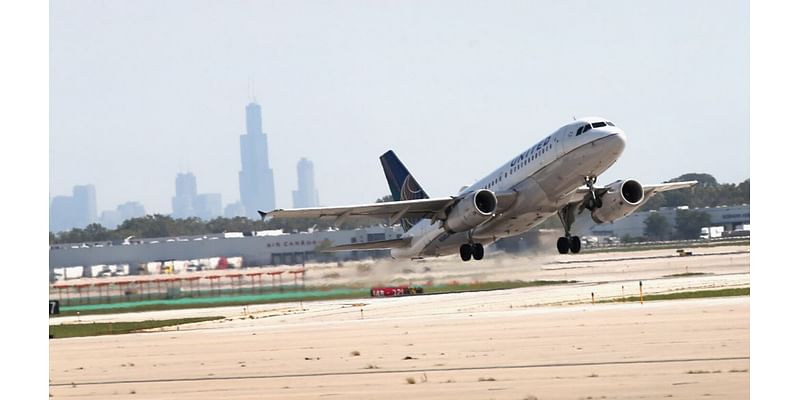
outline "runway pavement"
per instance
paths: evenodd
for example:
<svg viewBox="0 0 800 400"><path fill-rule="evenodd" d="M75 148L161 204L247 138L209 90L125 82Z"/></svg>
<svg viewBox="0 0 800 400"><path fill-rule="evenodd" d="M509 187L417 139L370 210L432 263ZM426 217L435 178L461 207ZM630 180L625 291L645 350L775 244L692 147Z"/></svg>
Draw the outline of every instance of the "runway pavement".
<svg viewBox="0 0 800 400"><path fill-rule="evenodd" d="M631 303L590 304L588 294L594 292L603 297L617 296L623 285L630 288L628 295L637 293L640 278L651 292L749 286L749 252L654 262L646 259L562 264L550 262L530 274L541 276L566 274L578 284L414 297L274 304L257 306L92 316L98 320L165 318L201 315L225 315L228 319L136 334L50 340L50 392L54 398L242 399L253 398L372 398L385 397L485 399L749 398L749 297ZM687 268L675 262L692 262L689 268L709 275L666 277Z"/></svg>

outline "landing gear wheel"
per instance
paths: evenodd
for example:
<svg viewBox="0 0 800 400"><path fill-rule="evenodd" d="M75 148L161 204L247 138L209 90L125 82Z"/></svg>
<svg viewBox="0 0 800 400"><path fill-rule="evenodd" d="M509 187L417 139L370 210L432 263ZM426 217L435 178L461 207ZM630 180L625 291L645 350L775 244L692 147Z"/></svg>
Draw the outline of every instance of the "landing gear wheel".
<svg viewBox="0 0 800 400"><path fill-rule="evenodd" d="M561 254L565 254L569 253L570 247L570 241L571 240L566 237L559 237L557 243L557 248L559 253Z"/></svg>
<svg viewBox="0 0 800 400"><path fill-rule="evenodd" d="M484 255L484 249L482 244L480 243L475 243L472 247L472 255L475 260L479 260L483 259Z"/></svg>
<svg viewBox="0 0 800 400"><path fill-rule="evenodd" d="M471 259L473 251L473 247L471 245L467 244L463 244L460 248L460 254L462 261L468 261Z"/></svg>
<svg viewBox="0 0 800 400"><path fill-rule="evenodd" d="M579 253L581 249L581 242L580 237L576 236L572 236L569 241L569 250L573 253Z"/></svg>

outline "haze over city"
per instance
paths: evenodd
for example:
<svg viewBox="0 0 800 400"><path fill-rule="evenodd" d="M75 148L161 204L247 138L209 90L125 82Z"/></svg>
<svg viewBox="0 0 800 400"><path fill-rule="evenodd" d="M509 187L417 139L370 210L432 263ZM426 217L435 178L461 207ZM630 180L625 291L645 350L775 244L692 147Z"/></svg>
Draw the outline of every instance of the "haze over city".
<svg viewBox="0 0 800 400"><path fill-rule="evenodd" d="M206 1L82 1L50 2L50 196L69 195L74 185L93 184L97 191L97 211L111 209L128 201L140 201L149 213L170 213L177 173L193 172L199 192L221 193L223 205L239 200L239 136L245 133L245 106L254 99L261 105L271 167L275 174L276 207L292 207L292 191L297 189L297 163L303 156L313 161L320 205L333 205L371 202L389 192L376 157L393 148L432 197L449 195L478 178L575 117L598 114L614 121L628 133L628 146L620 161L600 178L601 183L631 176L646 182L659 182L687 172L709 172L721 182L739 182L749 177L749 86L748 3L723 1L651 3L627 2L507 2L500 4L451 2L425 3L210 2Z"/></svg>

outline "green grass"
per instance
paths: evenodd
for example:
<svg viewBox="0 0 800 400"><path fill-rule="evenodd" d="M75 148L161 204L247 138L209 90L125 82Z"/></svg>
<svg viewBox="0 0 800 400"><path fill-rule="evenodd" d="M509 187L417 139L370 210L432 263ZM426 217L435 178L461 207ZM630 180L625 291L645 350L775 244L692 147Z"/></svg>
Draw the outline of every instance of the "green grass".
<svg viewBox="0 0 800 400"><path fill-rule="evenodd" d="M431 287L424 287L424 293L427 294L453 293L462 292L485 291L493 290L512 289L526 287L531 287L577 283L577 281L571 280L560 280L556 281L538 280L533 281L514 281L490 282L455 284L451 284L439 285Z"/></svg>
<svg viewBox="0 0 800 400"><path fill-rule="evenodd" d="M750 287L744 288L735 288L712 290L707 290L684 292L680 292L667 294L645 295L643 301L666 300L688 299L705 298L723 297L736 296L750 296ZM602 300L598 303L605 303L625 301L626 302L638 302L641 298L638 296L628 296L630 297Z"/></svg>
<svg viewBox="0 0 800 400"><path fill-rule="evenodd" d="M369 297L369 290L365 289L358 290L340 289L328 289L324 290L314 290L291 292L211 297L187 297L176 299L168 299L133 301L107 304L93 304L61 306L61 316L102 314L167 310L201 308L251 305L256 304L266 304L282 302L319 300L342 300Z"/></svg>
<svg viewBox="0 0 800 400"><path fill-rule="evenodd" d="M291 302L325 300L349 300L370 298L370 290L366 288L323 288L309 288L305 291L292 291L268 294L213 297L152 300L106 304L76 305L61 306L61 316L102 314L167 310L251 305L284 302ZM423 295L434 294L496 290L575 283L578 281L561 280L557 281L537 280L533 281L516 281L465 283L454 283L425 287Z"/></svg>
<svg viewBox="0 0 800 400"><path fill-rule="evenodd" d="M49 326L49 333L52 338L61 338L108 335L124 334L140 330L179 325L200 322L222 319L225 317L219 316L205 317L162 320L153 320L133 322L99 323L66 324Z"/></svg>

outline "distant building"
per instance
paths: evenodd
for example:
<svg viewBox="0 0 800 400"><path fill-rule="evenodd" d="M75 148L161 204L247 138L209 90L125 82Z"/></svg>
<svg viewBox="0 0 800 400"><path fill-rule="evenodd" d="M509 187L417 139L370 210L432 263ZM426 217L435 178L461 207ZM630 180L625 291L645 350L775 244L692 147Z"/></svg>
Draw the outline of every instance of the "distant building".
<svg viewBox="0 0 800 400"><path fill-rule="evenodd" d="M146 212L144 207L141 203L130 201L117 206L117 210L121 215L123 221L129 219L141 217L145 216Z"/></svg>
<svg viewBox="0 0 800 400"><path fill-rule="evenodd" d="M222 203L221 194L217 193L209 193L207 194L200 194L196 196L194 203L195 216L205 220L213 219L222 216Z"/></svg>
<svg viewBox="0 0 800 400"><path fill-rule="evenodd" d="M187 265L190 260L226 257L241 257L243 267L302 265L307 262L330 262L382 258L391 256L388 250L364 250L322 253L322 249L329 246L400 238L404 232L399 225L391 226L375 226L350 230L331 230L309 232L283 233L279 231L234 232L190 236L154 238L137 238L128 244L121 241L102 243L100 247L94 243L82 244L78 243L50 245L49 266L52 281L57 268L84 266L84 276L91 276L91 266L128 264L130 275L139 274L144 263L146 271L146 263L185 260Z"/></svg>
<svg viewBox="0 0 800 400"><path fill-rule="evenodd" d="M240 149L242 169L239 174L240 198L245 210L245 216L251 219L258 218L257 210L270 210L275 208L275 194L273 172L269 165L267 137L262 131L261 108L257 103L253 102L246 106L246 134L240 136Z"/></svg>
<svg viewBox="0 0 800 400"><path fill-rule="evenodd" d="M224 210L224 218L232 218L245 216L245 211L244 207L241 202L236 202L227 205Z"/></svg>
<svg viewBox="0 0 800 400"><path fill-rule="evenodd" d="M101 225L108 229L114 229L126 220L145 216L146 214L144 207L139 202L127 202L117 206L116 210L107 210L102 212L100 219Z"/></svg>
<svg viewBox="0 0 800 400"><path fill-rule="evenodd" d="M115 210L103 210L100 216L100 223L104 228L109 229L115 229L120 225L123 220L119 211Z"/></svg>
<svg viewBox="0 0 800 400"><path fill-rule="evenodd" d="M315 207L319 206L318 193L315 187L313 162L305 158L301 158L297 165L298 185L298 190L293 191L293 207L298 208L302 208Z"/></svg>
<svg viewBox="0 0 800 400"><path fill-rule="evenodd" d="M583 235L623 237L627 235L631 237L640 237L645 236L646 220L652 213L658 213L666 218L673 230L675 229L676 217L678 209L665 207L658 210L636 212L625 218L610 223L596 224L592 221L587 213L576 218L573 230ZM749 205L742 205L738 206L726 206L691 209L695 211L704 212L709 215L711 226L724 226L726 231L731 231L746 224L750 224L750 212Z"/></svg>
<svg viewBox="0 0 800 400"><path fill-rule="evenodd" d="M96 197L95 187L92 185L81 185L73 187L73 196L75 204L75 208L78 225L84 227L90 224L97 222Z"/></svg>
<svg viewBox="0 0 800 400"><path fill-rule="evenodd" d="M69 230L76 226L74 215L75 215L73 198L70 196L57 196L52 199L50 207L49 228L51 232L59 232Z"/></svg>
<svg viewBox="0 0 800 400"><path fill-rule="evenodd" d="M49 227L51 232L59 232L69 230L73 228L84 228L88 225L97 222L96 197L95 189L93 185L79 185L73 187L73 192L72 196L57 196L53 198L50 208L50 222Z"/></svg>
<svg viewBox="0 0 800 400"><path fill-rule="evenodd" d="M213 193L197 194L197 182L195 176L190 172L185 173L179 173L175 182L176 193L172 200L172 206L173 210L172 217L177 219L197 217L206 220L217 218L222 215L222 203L221 194L217 193Z"/></svg>
<svg viewBox="0 0 800 400"><path fill-rule="evenodd" d="M178 174L175 181L175 195L172 199L172 216L175 218L187 218L195 216L194 205L197 194L197 185L195 176L190 172Z"/></svg>

